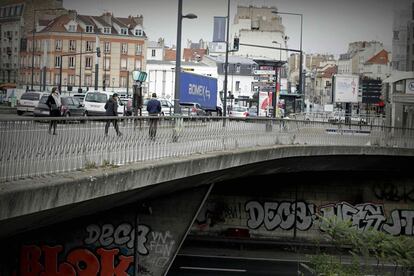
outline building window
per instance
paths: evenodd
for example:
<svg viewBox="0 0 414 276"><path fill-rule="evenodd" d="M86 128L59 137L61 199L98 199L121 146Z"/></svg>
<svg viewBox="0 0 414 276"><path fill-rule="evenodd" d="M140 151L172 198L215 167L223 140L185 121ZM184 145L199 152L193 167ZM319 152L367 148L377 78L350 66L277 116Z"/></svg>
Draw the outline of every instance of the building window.
<svg viewBox="0 0 414 276"><path fill-rule="evenodd" d="M54 83L56 85L58 85L60 81L60 75L59 74L55 74Z"/></svg>
<svg viewBox="0 0 414 276"><path fill-rule="evenodd" d="M110 87L110 75L104 75L103 78L104 86L106 87Z"/></svg>
<svg viewBox="0 0 414 276"><path fill-rule="evenodd" d="M121 61L121 70L126 70L127 68L127 59L126 58L122 58Z"/></svg>
<svg viewBox="0 0 414 276"><path fill-rule="evenodd" d="M61 59L62 61L61 56L56 56L55 59L55 67L59 68L61 65Z"/></svg>
<svg viewBox="0 0 414 276"><path fill-rule="evenodd" d="M85 80L84 85L88 87L92 85L92 76L90 75L85 75Z"/></svg>
<svg viewBox="0 0 414 276"><path fill-rule="evenodd" d="M70 56L68 59L69 68L75 68L75 58L74 56Z"/></svg>
<svg viewBox="0 0 414 276"><path fill-rule="evenodd" d="M240 91L240 81L236 81L235 84L235 89L236 91Z"/></svg>
<svg viewBox="0 0 414 276"><path fill-rule="evenodd" d="M108 57L104 59L104 70L110 70L110 61L111 63L110 57L109 59Z"/></svg>
<svg viewBox="0 0 414 276"><path fill-rule="evenodd" d="M123 35L127 35L128 31L128 29L126 28L121 28L121 34Z"/></svg>
<svg viewBox="0 0 414 276"><path fill-rule="evenodd" d="M106 53L110 53L111 49L111 43L109 42L105 42L104 47L105 54Z"/></svg>
<svg viewBox="0 0 414 276"><path fill-rule="evenodd" d="M86 33L93 33L93 26L89 25L87 25L86 28Z"/></svg>
<svg viewBox="0 0 414 276"><path fill-rule="evenodd" d="M90 68L88 69L92 68L92 57L85 57L85 68Z"/></svg>
<svg viewBox="0 0 414 276"><path fill-rule="evenodd" d="M135 61L135 70L141 70L141 60L137 59Z"/></svg>
<svg viewBox="0 0 414 276"><path fill-rule="evenodd" d="M71 32L76 32L76 25L69 25L68 31Z"/></svg>
<svg viewBox="0 0 414 276"><path fill-rule="evenodd" d="M381 65L379 65L377 69L377 73L380 74L381 74Z"/></svg>
<svg viewBox="0 0 414 276"><path fill-rule="evenodd" d="M69 43L69 51L75 51L76 49L76 40L70 40Z"/></svg>
<svg viewBox="0 0 414 276"><path fill-rule="evenodd" d="M154 49L152 49L151 54L152 57L155 57L156 55L156 50Z"/></svg>
<svg viewBox="0 0 414 276"><path fill-rule="evenodd" d="M122 87L126 87L127 85L127 77L120 77L120 86Z"/></svg>
<svg viewBox="0 0 414 276"><path fill-rule="evenodd" d="M135 30L135 35L138 36L142 36L142 30L138 29Z"/></svg>
<svg viewBox="0 0 414 276"><path fill-rule="evenodd" d="M68 85L74 85L75 83L75 75L68 75Z"/></svg>
<svg viewBox="0 0 414 276"><path fill-rule="evenodd" d="M394 31L393 34L393 40L399 40L399 31Z"/></svg>
<svg viewBox="0 0 414 276"><path fill-rule="evenodd" d="M140 44L136 44L135 50L135 54L137 55L141 55L142 53L142 45Z"/></svg>
<svg viewBox="0 0 414 276"><path fill-rule="evenodd" d="M95 42L92 41L86 41L86 52L92 52L93 47L93 43Z"/></svg>
<svg viewBox="0 0 414 276"><path fill-rule="evenodd" d="M62 40L56 40L55 43L55 50L57 51L61 51L62 49Z"/></svg>
<svg viewBox="0 0 414 276"><path fill-rule="evenodd" d="M104 28L103 31L104 29L104 34L111 34L111 27L104 27Z"/></svg>
<svg viewBox="0 0 414 276"><path fill-rule="evenodd" d="M239 65L238 63L236 66L236 73L240 73L241 67L240 63Z"/></svg>
<svg viewBox="0 0 414 276"><path fill-rule="evenodd" d="M121 46L121 53L123 54L127 54L128 50L127 43L122 43Z"/></svg>

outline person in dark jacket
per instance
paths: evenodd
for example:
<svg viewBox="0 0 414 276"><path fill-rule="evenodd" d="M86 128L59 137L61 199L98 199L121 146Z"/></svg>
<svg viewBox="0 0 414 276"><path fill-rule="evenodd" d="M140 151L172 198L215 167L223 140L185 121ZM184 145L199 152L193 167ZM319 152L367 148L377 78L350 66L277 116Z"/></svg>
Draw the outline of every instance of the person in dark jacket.
<svg viewBox="0 0 414 276"><path fill-rule="evenodd" d="M118 107L118 97L117 93L114 93L110 99L106 102L105 107L106 112L105 113L106 116L118 116L118 111L117 113ZM119 130L118 124L118 120L117 119L113 119L111 120L107 120L105 127L105 137L106 135L107 137L110 124L112 122L113 125L118 136L121 136L122 134Z"/></svg>
<svg viewBox="0 0 414 276"><path fill-rule="evenodd" d="M46 104L49 108L50 113L50 117L60 117L61 115L61 106L62 106L61 102L60 95L56 87L53 87L51 93L48 98L46 102ZM56 120L51 119L49 126L49 130L48 131L50 135L51 133L52 127L53 129L53 135L57 135L56 131L57 125L57 120L55 119Z"/></svg>
<svg viewBox="0 0 414 276"><path fill-rule="evenodd" d="M157 96L155 92L152 95L152 99L148 101L147 106L147 110L150 117L149 122L149 135L151 140L155 140L157 130L158 120L158 116L161 112L161 105L160 101L157 100Z"/></svg>

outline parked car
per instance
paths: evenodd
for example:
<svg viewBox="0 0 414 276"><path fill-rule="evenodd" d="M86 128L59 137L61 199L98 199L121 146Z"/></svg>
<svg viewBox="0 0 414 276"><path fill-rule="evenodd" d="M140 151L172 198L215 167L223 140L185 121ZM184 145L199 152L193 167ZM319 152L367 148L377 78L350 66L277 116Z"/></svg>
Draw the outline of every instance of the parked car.
<svg viewBox="0 0 414 276"><path fill-rule="evenodd" d="M247 118L249 115L249 109L247 107L241 106L233 106L233 107L229 112L229 117L234 118Z"/></svg>
<svg viewBox="0 0 414 276"><path fill-rule="evenodd" d="M62 96L61 99L62 106L61 109L61 116L68 117L72 116L77 117L84 116L85 114L85 110L83 106L79 101L78 99L72 96ZM50 114L49 106L45 105L48 98L48 95L44 95L39 101L38 105L37 106L34 110L34 116L37 117L48 117Z"/></svg>
<svg viewBox="0 0 414 276"><path fill-rule="evenodd" d="M181 114L184 116L207 116L207 112L203 109L202 109L200 104L196 103L180 103L181 110Z"/></svg>
<svg viewBox="0 0 414 276"><path fill-rule="evenodd" d="M87 116L105 116L105 109L104 107L109 98L115 93L113 92L101 92L95 91L93 92L88 92L85 94L85 98L83 104L84 104L85 112ZM118 98L118 115L123 117L124 113L124 104Z"/></svg>
<svg viewBox="0 0 414 276"><path fill-rule="evenodd" d="M86 94L84 93L79 93L71 95L73 96L73 97L78 99L80 103L83 103L84 99Z"/></svg>
<svg viewBox="0 0 414 276"><path fill-rule="evenodd" d="M160 101L161 105L161 116L169 116L173 115L174 111L174 105L169 100L165 99L157 99ZM148 99L144 99L143 103L142 112L142 116L148 116L147 108L147 104L150 99L151 98L146 98Z"/></svg>
<svg viewBox="0 0 414 276"><path fill-rule="evenodd" d="M17 115L21 115L26 112L30 112L33 113L41 98L44 95L48 96L48 94L47 93L39 92L25 92L21 97L17 103Z"/></svg>

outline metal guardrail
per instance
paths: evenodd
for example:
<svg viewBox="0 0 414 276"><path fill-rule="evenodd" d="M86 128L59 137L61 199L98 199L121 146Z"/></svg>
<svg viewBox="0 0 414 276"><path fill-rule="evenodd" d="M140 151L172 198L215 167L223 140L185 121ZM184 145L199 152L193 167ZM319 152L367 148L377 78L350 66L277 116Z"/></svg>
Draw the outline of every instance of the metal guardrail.
<svg viewBox="0 0 414 276"><path fill-rule="evenodd" d="M239 120L219 117L160 117L155 141L149 138L149 117L122 117L117 119L123 136L117 136L111 124L108 137L104 135L105 121L115 119L111 117L83 117L81 118L21 118L10 120L0 119L0 182L10 181L30 177L34 177L54 173L67 172L107 165L123 165L129 163L195 154L250 147L294 144L305 145L375 146L409 148L414 148L414 129L401 129L372 125L349 125L316 121L256 118ZM48 130L50 120L58 120L57 135L49 135Z"/></svg>

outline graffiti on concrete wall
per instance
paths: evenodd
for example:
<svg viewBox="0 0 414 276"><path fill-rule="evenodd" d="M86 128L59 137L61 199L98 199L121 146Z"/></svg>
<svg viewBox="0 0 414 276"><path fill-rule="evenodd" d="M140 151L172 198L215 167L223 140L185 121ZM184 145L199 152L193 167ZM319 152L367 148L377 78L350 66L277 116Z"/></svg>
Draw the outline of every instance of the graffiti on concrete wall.
<svg viewBox="0 0 414 276"><path fill-rule="evenodd" d="M402 201L405 202L414 202L414 185L400 185L394 184L390 181L391 182L382 183L378 183L374 185L373 191L375 195L378 199L383 200L398 202Z"/></svg>
<svg viewBox="0 0 414 276"><path fill-rule="evenodd" d="M167 264L172 254L172 250L175 243L173 235L168 231L164 232L152 231L148 225L138 225L138 238L135 243L135 228L129 223L123 223L116 225L110 223L101 225L91 224L86 227L84 237L79 245L73 246L66 244L48 244L40 246L36 245L25 245L21 247L20 256L19 275L26 276L54 276L109 275L120 276L133 275L134 250L136 242L139 255L150 255L151 264L158 267L162 267ZM139 267L140 272L149 272L143 267Z"/></svg>
<svg viewBox="0 0 414 276"><path fill-rule="evenodd" d="M147 262L157 267L164 267L168 262L173 252L173 248L175 244L175 241L169 230L165 232L151 232L148 242L149 246L148 247L152 254L151 255Z"/></svg>
<svg viewBox="0 0 414 276"><path fill-rule="evenodd" d="M352 226L361 231L365 231L370 228L385 232L392 235L414 235L414 210L393 210L388 218L385 213L383 205L369 203L354 205L344 202L337 203L320 206L317 211L315 205L306 202L300 201L295 204L294 202L280 201L265 202L253 201L248 201L245 206L245 210L248 215L247 222L247 226L251 229L257 229L262 226L268 231L272 231L277 229L290 230L296 225L296 229L303 231L307 231L313 227L315 223L319 223L318 215L327 218L335 216L342 220L346 220L351 222Z"/></svg>
<svg viewBox="0 0 414 276"><path fill-rule="evenodd" d="M125 276L129 274L127 272L133 260L133 256L126 256L121 253L119 249L113 249L97 248L95 252L87 248L76 248L72 250L61 260L61 256L63 249L63 245L49 246L43 246L29 245L21 247L20 266L20 275L25 276L50 276L63 275L67 276L86 275L114 275Z"/></svg>
<svg viewBox="0 0 414 276"><path fill-rule="evenodd" d="M369 203L364 204L352 205L346 202L340 202L342 203L331 204L325 205L320 207L320 214L322 217L329 218L335 216L339 219L345 221L350 221L352 226L358 230L363 231L367 230L371 228L379 231L386 220L384 213L384 209L382 205L378 205Z"/></svg>
<svg viewBox="0 0 414 276"><path fill-rule="evenodd" d="M283 201L281 202L264 202L263 204L257 201L251 201L246 204L245 209L249 215L249 219L247 221L247 226L252 229L257 229L263 224L266 230L271 231L279 228L285 230L289 230L293 228L295 224L295 213L296 211L296 228L304 231L309 229L312 225L313 221L315 218L315 207L313 204L309 204L305 202L297 202L297 209L295 210L295 203Z"/></svg>
<svg viewBox="0 0 414 276"><path fill-rule="evenodd" d="M203 206L203 210L199 213L195 222L196 226L201 229L207 227L214 227L216 224L224 222L227 219L240 219L244 211L241 203L234 205L227 204L227 203L222 201L214 202L209 201Z"/></svg>

